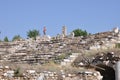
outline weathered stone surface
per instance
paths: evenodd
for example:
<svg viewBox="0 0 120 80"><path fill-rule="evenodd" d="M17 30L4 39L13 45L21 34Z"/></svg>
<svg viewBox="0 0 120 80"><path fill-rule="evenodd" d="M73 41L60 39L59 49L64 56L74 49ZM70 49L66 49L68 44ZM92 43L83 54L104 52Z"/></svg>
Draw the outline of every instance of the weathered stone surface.
<svg viewBox="0 0 120 80"><path fill-rule="evenodd" d="M65 36L61 35L56 36L58 37L52 38L49 36L45 36L37 37L37 39L36 40L30 39L23 40L11 42L1 42L0 45L0 62L6 62L18 64L26 64L35 65L37 64L42 65L48 63L52 61L60 64L65 66L68 65L70 66L78 56L78 55L81 55L86 52L89 51L95 50L96 51L111 49L115 48L117 43L118 45L120 42L120 33L118 29L115 29L112 31L98 33L84 37L82 36L78 37L74 37L74 35L72 32L68 37L64 31L64 35ZM79 66L83 66L89 64L89 60L93 62L90 62L95 65L99 63L102 63L109 66L113 66L120 58L118 54L117 56L112 52L109 53L101 55L95 55L95 57L91 59L85 59L80 61L76 63ZM70 76L73 74L69 74L69 76L67 76L64 74L62 78L68 78L72 80L76 80L80 77L76 76ZM48 79L55 80L57 79L54 73L46 73ZM32 80L33 75L32 74L30 78L29 76L29 80ZM23 77L27 79L30 74ZM23 80L20 78L19 78L19 79ZM63 55L66 54L68 55ZM1 69L2 71L2 66ZM40 76L35 76L38 77ZM48 77L51 76L50 78ZM86 76L85 77L86 79ZM73 78L70 78L71 77Z"/></svg>

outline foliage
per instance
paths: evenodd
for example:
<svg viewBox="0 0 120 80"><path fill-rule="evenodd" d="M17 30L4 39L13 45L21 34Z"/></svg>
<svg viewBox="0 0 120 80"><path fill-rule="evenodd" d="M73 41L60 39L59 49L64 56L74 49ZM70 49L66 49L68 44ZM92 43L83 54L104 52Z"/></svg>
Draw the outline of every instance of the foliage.
<svg viewBox="0 0 120 80"><path fill-rule="evenodd" d="M4 39L5 42L9 42L7 35Z"/></svg>
<svg viewBox="0 0 120 80"><path fill-rule="evenodd" d="M75 35L75 37L80 36L87 36L88 34L86 30L77 29L73 30L73 31Z"/></svg>
<svg viewBox="0 0 120 80"><path fill-rule="evenodd" d="M73 54L71 53L63 53L55 57L54 63L59 64L60 64L60 63L62 60L67 58L71 55Z"/></svg>
<svg viewBox="0 0 120 80"><path fill-rule="evenodd" d="M118 48L120 48L120 43L117 43L115 47Z"/></svg>
<svg viewBox="0 0 120 80"><path fill-rule="evenodd" d="M64 53L56 57L57 60L62 60L66 58L70 55L72 54L70 53Z"/></svg>
<svg viewBox="0 0 120 80"><path fill-rule="evenodd" d="M64 54L62 54L58 56L57 59L62 60L60 59L64 59L66 55Z"/></svg>
<svg viewBox="0 0 120 80"><path fill-rule="evenodd" d="M13 41L20 40L21 39L20 35L15 35L12 40Z"/></svg>
<svg viewBox="0 0 120 80"><path fill-rule="evenodd" d="M35 30L30 30L27 32L27 36L30 38L36 39L36 36L40 35L39 31L34 29Z"/></svg>
<svg viewBox="0 0 120 80"><path fill-rule="evenodd" d="M14 73L16 75L20 73L20 68L17 68Z"/></svg>
<svg viewBox="0 0 120 80"><path fill-rule="evenodd" d="M14 76L17 77L21 77L22 75L20 72L20 68L17 68L14 72Z"/></svg>

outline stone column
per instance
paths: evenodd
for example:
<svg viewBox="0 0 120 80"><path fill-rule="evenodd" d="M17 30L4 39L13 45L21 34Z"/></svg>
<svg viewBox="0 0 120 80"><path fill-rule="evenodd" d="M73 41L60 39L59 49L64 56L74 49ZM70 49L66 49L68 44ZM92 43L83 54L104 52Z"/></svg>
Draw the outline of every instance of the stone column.
<svg viewBox="0 0 120 80"><path fill-rule="evenodd" d="M116 64L115 73L116 80L120 80L120 62L119 60Z"/></svg>
<svg viewBox="0 0 120 80"><path fill-rule="evenodd" d="M62 31L62 35L65 37L67 34L67 27L65 26L63 26Z"/></svg>

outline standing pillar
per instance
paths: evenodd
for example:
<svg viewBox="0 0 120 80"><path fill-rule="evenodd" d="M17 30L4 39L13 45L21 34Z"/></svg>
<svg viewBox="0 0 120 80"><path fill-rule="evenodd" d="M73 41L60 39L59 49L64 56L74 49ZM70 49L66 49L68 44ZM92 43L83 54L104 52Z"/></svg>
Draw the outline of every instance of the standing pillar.
<svg viewBox="0 0 120 80"><path fill-rule="evenodd" d="M120 80L120 62L119 60L116 64L115 73L116 80Z"/></svg>
<svg viewBox="0 0 120 80"><path fill-rule="evenodd" d="M67 34L67 27L65 26L63 26L62 31L62 35L65 37Z"/></svg>

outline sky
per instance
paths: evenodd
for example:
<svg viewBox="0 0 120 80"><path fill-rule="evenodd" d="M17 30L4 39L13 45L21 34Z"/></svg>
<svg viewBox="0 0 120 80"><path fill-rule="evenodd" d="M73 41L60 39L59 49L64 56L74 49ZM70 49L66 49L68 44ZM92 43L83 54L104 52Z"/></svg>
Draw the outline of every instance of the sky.
<svg viewBox="0 0 120 80"><path fill-rule="evenodd" d="M108 31L115 27L120 27L120 0L0 0L0 29L1 33L0 35L0 39L4 39L5 35L6 36L10 39L12 39L15 35L19 35L24 38L27 38L27 32L34 29L39 30L40 34L43 35L43 27L46 26L47 30L47 35L54 36L58 34L61 34L62 26L66 26L68 34L73 30L78 28L83 30L87 30L87 32L92 33L94 33Z"/></svg>

